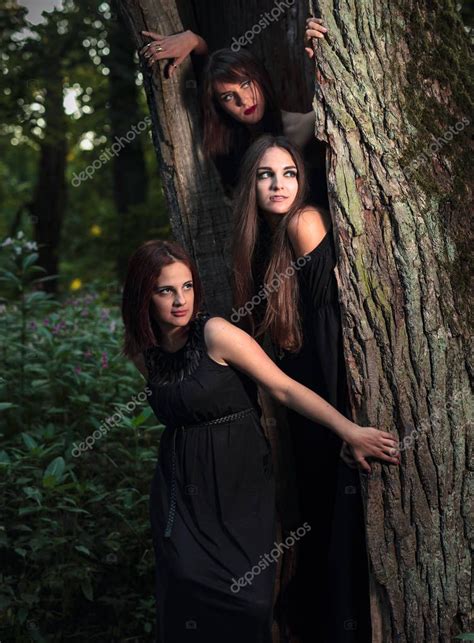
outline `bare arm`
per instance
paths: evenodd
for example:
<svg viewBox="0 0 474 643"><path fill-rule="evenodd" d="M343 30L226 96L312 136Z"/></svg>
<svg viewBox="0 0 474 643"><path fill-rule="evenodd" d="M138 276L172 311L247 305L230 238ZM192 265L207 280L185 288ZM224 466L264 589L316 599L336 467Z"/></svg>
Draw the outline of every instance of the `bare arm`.
<svg viewBox="0 0 474 643"><path fill-rule="evenodd" d="M371 469L366 457L374 457L395 464L399 463L396 450L397 442L390 434L371 427L360 427L349 420L314 392L290 378L277 367L254 339L222 318L217 317L209 320L205 327L205 337L210 356L216 361L229 364L242 371L281 403L313 421L326 426L352 447L356 461L365 470L370 473Z"/></svg>

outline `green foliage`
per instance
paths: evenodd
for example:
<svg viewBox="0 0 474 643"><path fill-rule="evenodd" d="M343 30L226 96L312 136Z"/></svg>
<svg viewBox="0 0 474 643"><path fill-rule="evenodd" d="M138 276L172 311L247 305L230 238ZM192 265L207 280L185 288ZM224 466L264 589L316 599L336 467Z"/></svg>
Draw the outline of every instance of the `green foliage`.
<svg viewBox="0 0 474 643"><path fill-rule="evenodd" d="M93 291L58 302L39 290L42 278L35 264L37 256L36 246L20 233L15 239L7 239L0 248L0 278L4 295L0 307L1 354L3 367L0 383L0 499L3 509L0 527L0 545L3 563L0 575L0 639L10 641L77 641L150 640L154 621L153 556L148 513L148 491L154 468L161 429L154 420L147 402L145 384L133 366L121 356L121 325L117 306L104 305L104 296ZM116 419L106 431L98 431L112 415ZM91 447L73 450L87 439Z"/></svg>
<svg viewBox="0 0 474 643"><path fill-rule="evenodd" d="M112 64L117 64L117 55L112 56L111 41L116 25L108 2L84 0L80 2L68 0L59 9L49 12L42 23L35 25L28 23L24 8L14 1L0 6L0 73L3 79L0 94L0 199L2 206L0 237L13 236L19 228L34 237L35 217L31 210L41 171L41 147L47 138L53 142L64 134L67 142L66 195L59 252L58 290L63 293L76 277L88 284L98 280L106 284L116 277L118 257L128 257L143 241L156 237L169 238L170 230L162 190L157 174L155 155L149 131L140 134L135 143L141 145L145 166L144 175L153 177L148 191L126 215L116 208L117 187L114 183L117 158L112 158L95 172L93 178L75 186L72 179L99 159L115 142L115 134L112 125L117 116L110 99L118 76L111 73ZM140 75L136 64L129 82L137 86L137 96L122 90L123 101L119 111L124 116L117 133L124 135L146 117L147 108ZM64 117L53 114L48 106L48 93L58 92L58 83L62 88L64 99ZM130 172L124 181L134 186ZM127 155L128 146L120 154ZM60 122L60 132L54 132ZM102 258L98 269L98 255Z"/></svg>

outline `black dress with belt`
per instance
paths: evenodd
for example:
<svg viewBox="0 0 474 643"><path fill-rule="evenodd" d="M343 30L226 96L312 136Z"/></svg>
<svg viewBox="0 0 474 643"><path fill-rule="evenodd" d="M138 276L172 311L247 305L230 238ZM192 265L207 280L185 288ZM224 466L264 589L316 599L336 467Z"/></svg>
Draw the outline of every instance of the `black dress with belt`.
<svg viewBox="0 0 474 643"><path fill-rule="evenodd" d="M276 565L267 563L262 557L275 545L275 492L270 445L261 428L256 386L253 381L232 367L218 364L208 356L204 336L204 327L210 315L199 314L191 324L187 342L179 351L170 354L155 346L144 352L152 394L149 399L156 416L166 426L161 438L157 464L150 492L150 513L156 562L157 638L160 643L243 643L271 643L273 585Z"/></svg>
<svg viewBox="0 0 474 643"><path fill-rule="evenodd" d="M292 411L288 411L295 454L297 480L302 519L312 526L311 532L301 541L300 558L290 597L291 612L290 621L302 640L323 643L369 643L371 639L368 596L368 573L359 474L344 463L339 457L341 445L339 438L327 429ZM347 390L337 286L334 271L336 259L331 229L313 251L307 254L310 258L298 272L300 296L299 309L302 320L303 344L297 355L282 351L278 364L288 375L317 393L344 414L347 415Z"/></svg>

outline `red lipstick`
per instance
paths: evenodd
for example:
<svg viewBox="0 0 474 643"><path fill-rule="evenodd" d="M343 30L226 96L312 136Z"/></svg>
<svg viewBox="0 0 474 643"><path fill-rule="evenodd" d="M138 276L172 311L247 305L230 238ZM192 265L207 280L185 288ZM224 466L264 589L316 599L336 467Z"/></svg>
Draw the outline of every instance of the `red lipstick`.
<svg viewBox="0 0 474 643"><path fill-rule="evenodd" d="M257 105L256 104L251 107L244 110L244 114L247 115L253 114L255 111L257 107Z"/></svg>

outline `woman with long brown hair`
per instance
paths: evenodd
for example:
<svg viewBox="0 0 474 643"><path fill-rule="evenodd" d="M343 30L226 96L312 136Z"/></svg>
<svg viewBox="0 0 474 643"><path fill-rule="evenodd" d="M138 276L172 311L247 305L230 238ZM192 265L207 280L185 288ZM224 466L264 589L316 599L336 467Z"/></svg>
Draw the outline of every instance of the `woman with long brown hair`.
<svg viewBox="0 0 474 643"><path fill-rule="evenodd" d="M251 143L264 133L283 134L303 149L311 172L309 183L315 200L327 206L323 152L325 148L314 139L315 110L304 113L281 110L279 98L276 94L269 75L263 64L245 48L239 48L236 52L232 47L217 50L208 56L202 75L201 99L203 123L203 148L206 155L214 160L225 188L231 194L237 181L241 159ZM159 60L170 59L181 62L187 54L194 52L206 57L208 50L205 41L189 30L180 34L165 36L151 32L142 33L154 40L141 50L151 67ZM305 36L307 42L312 38L323 38L327 31L321 19L308 18ZM311 48L307 48L308 56L313 53Z"/></svg>
<svg viewBox="0 0 474 643"><path fill-rule="evenodd" d="M235 226L233 241L234 307L231 320L239 323L257 338L268 332L274 346L278 365L291 377L317 393L344 414L348 414L346 379L342 342L342 332L335 273L336 259L329 213L307 202L307 185L303 160L297 148L285 137L262 136L251 146L243 160L234 202ZM314 622L318 623L318 641L366 643L370 638L368 575L359 477L339 456L343 445L338 437L292 409L288 413L295 454L296 470L302 519L320 525L301 544L299 563L290 597L292 626L304 641L314 641ZM324 454L322 461L315 462L315 452Z"/></svg>
<svg viewBox="0 0 474 643"><path fill-rule="evenodd" d="M147 380L151 393L148 400L158 419L165 425L150 494L150 513L156 561L157 635L160 643L224 641L228 643L271 643L272 601L276 557L275 494L270 446L261 426L256 385L261 386L283 404L326 427L353 446L355 458L369 470L368 457L376 457L391 464L399 464L396 440L383 431L355 425L313 392L286 376L269 358L254 339L222 318L209 316L201 311L202 289L197 269L186 251L173 241L150 241L142 245L130 259L123 294L122 312L125 329L125 354L132 359ZM318 523L300 526L292 536L293 542L320 528ZM319 464L324 455L314 452Z"/></svg>

